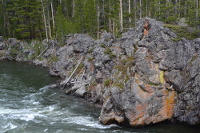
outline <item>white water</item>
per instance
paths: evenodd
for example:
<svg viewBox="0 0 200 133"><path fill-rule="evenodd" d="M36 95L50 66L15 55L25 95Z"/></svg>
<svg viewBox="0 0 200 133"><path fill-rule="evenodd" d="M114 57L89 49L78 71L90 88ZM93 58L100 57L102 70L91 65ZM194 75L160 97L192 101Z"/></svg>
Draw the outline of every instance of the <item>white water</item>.
<svg viewBox="0 0 200 133"><path fill-rule="evenodd" d="M185 132L190 133L200 133L199 129L195 129L190 127L179 125L164 124L136 129L134 128L120 127L116 125L102 125L98 120L100 109L82 99L77 98L65 95L60 89L49 89L48 84L55 82L56 79L49 76L47 71L43 69L37 67L33 67L21 64L10 62L0 62L0 133L85 133L89 132L94 133L109 133L113 132L118 133L173 133L181 133Z"/></svg>
<svg viewBox="0 0 200 133"><path fill-rule="evenodd" d="M17 71L18 67L11 66L15 68L9 69L4 68L4 70L0 71L0 129L0 133L14 132L19 133L24 132L28 133L43 132L80 132L84 132L108 129L119 126L115 125L111 125L107 126L100 124L98 120L98 115L99 111L93 104L88 104L81 99L77 99L73 97L67 96L62 92L58 89L49 89L48 86L42 83L32 84L32 80L33 81L43 82L47 77L46 76L42 77L40 72L32 74L28 71L29 74L22 74L19 76ZM49 82L49 83L53 81L50 77ZM23 69L30 68L27 66ZM43 84L45 86L40 88ZM23 72L27 72L24 69ZM26 80L29 78L31 80Z"/></svg>

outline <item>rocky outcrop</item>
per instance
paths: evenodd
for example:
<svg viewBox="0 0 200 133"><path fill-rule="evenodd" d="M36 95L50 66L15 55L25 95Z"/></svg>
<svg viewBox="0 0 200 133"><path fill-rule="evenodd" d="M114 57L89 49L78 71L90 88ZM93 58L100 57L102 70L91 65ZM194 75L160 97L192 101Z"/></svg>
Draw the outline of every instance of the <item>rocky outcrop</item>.
<svg viewBox="0 0 200 133"><path fill-rule="evenodd" d="M103 32L101 39L95 40L86 34L76 34L66 36L65 46L59 46L57 42L53 40L49 41L45 40L41 43L37 42L28 43L19 41L13 38L9 39L1 45L5 51L6 50L4 57L10 60L25 61L30 61L37 65L41 65L45 67L49 67L50 74L54 76L60 76L63 80L57 85L53 85L50 87L59 87L66 90L66 94L70 94L82 97L92 102L101 104L102 107L99 119L103 124L110 124L114 123L121 124L127 124L131 126L141 126L156 123L167 120L172 120L176 119L182 123L187 123L191 125L199 125L200 123L200 75L200 39L188 40L184 38L174 41L179 35L169 29L161 22L149 18L145 18L138 21L136 28L125 33L123 33L121 38L116 38L111 33Z"/></svg>

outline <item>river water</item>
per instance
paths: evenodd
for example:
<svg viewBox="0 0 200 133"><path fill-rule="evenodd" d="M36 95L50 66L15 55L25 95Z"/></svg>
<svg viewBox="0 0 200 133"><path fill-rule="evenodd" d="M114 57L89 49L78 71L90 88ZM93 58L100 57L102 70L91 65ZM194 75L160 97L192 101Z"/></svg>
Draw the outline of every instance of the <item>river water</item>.
<svg viewBox="0 0 200 133"><path fill-rule="evenodd" d="M65 95L60 89L49 89L47 85L56 82L57 78L49 76L48 71L45 69L39 67L31 66L27 64L5 61L0 61L0 133L85 133L89 132L94 133L109 133L113 132L118 133L200 133L200 130L197 128L188 126L184 126L179 124L174 125L165 123L147 127L139 128L120 127L116 125L102 125L98 120L98 116L100 112L100 109L82 99L69 96Z"/></svg>

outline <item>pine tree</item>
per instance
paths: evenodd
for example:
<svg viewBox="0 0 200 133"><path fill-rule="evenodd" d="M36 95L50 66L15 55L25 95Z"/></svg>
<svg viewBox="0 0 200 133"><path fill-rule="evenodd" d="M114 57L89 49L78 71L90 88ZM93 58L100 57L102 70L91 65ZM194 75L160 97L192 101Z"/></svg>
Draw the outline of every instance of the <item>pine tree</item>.
<svg viewBox="0 0 200 133"><path fill-rule="evenodd" d="M82 32L86 33L90 33L91 35L95 35L96 37L97 27L97 14L96 9L95 0L86 0L84 4L83 11L83 29L84 31Z"/></svg>
<svg viewBox="0 0 200 133"><path fill-rule="evenodd" d="M64 39L64 36L66 32L65 27L66 29L65 25L65 21L66 21L64 16L62 12L62 7L59 5L57 9L56 16L55 20L56 18L56 28L57 38L61 41L65 40Z"/></svg>
<svg viewBox="0 0 200 133"><path fill-rule="evenodd" d="M7 10L9 15L8 17L10 25L9 30L10 31L12 31L12 36L21 39L27 39L39 38L41 35L41 18L40 11L41 9L40 4L38 1L32 0L11 0L8 4Z"/></svg>
<svg viewBox="0 0 200 133"><path fill-rule="evenodd" d="M83 17L83 10L84 12L83 8L84 2L83 0L75 0L74 3L74 7L75 5L74 10L74 15L72 19L74 26L76 32L79 33L83 33L84 29L83 28L84 20L83 19L84 15Z"/></svg>
<svg viewBox="0 0 200 133"><path fill-rule="evenodd" d="M3 10L0 10L0 19L1 17L0 22L0 36L2 36L4 31L4 27L3 26L4 22L3 21L4 16L3 15ZM0 9L3 9L4 7L3 5L3 1L1 1L0 4Z"/></svg>

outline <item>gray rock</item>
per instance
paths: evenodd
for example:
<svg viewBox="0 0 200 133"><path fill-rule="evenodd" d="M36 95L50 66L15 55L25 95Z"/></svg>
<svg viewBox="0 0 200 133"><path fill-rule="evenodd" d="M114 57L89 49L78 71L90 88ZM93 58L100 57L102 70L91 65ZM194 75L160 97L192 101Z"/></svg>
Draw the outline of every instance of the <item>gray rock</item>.
<svg viewBox="0 0 200 133"><path fill-rule="evenodd" d="M70 35L66 37L65 45L60 48L55 40L43 41L43 45L48 48L41 56L42 61L38 60L32 61L36 65L49 66L50 75L59 76L65 80L71 77L71 79L67 85L61 87L66 89L66 93L86 98L93 102L102 104L101 113L99 119L103 124L113 124L111 123L128 124L131 126L142 126L167 120L176 119L180 122L187 123L191 125L198 125L200 122L200 78L200 39L189 40L183 39L176 42L170 40L178 36L168 28L163 27L163 23L150 18L143 18L138 21L136 28L130 30L123 34L121 38L116 38L111 33L103 32L101 38L96 41L87 35L81 34ZM15 59L19 61L25 61L25 57L34 55L34 50L25 43L18 41L14 38L7 39L7 46L0 43L0 49L7 49L5 57L10 60ZM147 19L150 27L147 35L144 37L144 25ZM59 60L49 65L47 60L56 55ZM18 49L17 53L13 52L12 49ZM84 59L79 63L80 57ZM79 65L75 71L77 64Z"/></svg>
<svg viewBox="0 0 200 133"><path fill-rule="evenodd" d="M0 41L0 50L4 50L5 48L4 43L1 43Z"/></svg>

